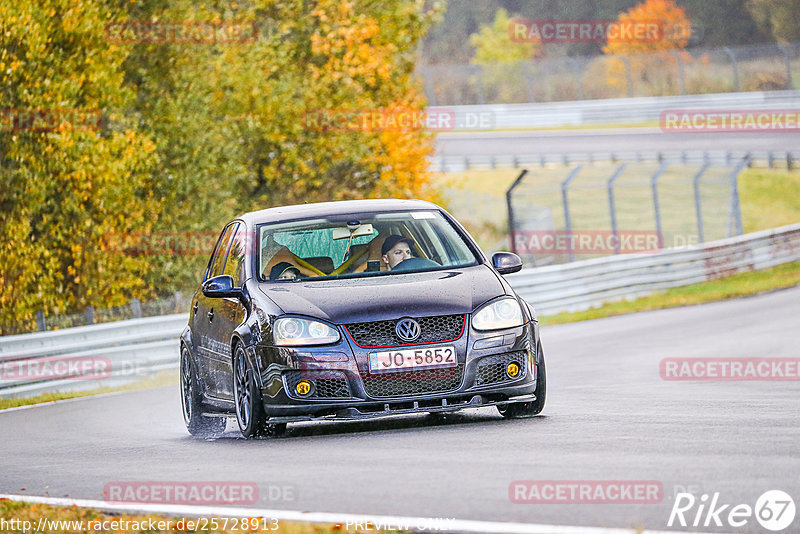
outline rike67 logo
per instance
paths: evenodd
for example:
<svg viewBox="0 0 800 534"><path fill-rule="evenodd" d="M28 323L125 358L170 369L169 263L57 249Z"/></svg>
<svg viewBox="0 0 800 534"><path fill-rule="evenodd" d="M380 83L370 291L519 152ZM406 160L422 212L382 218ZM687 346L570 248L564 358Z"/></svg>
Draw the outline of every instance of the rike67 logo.
<svg viewBox="0 0 800 534"><path fill-rule="evenodd" d="M756 501L753 507L747 504L733 504L720 502L720 492L715 492L710 498L708 494L701 495L699 499L690 493L677 493L667 525L671 527L675 524L685 527L689 526L696 527L748 527L753 528L751 521L753 517L764 529L775 532L783 531L793 524L796 513L796 506L791 496L782 490L769 490L762 494Z"/></svg>

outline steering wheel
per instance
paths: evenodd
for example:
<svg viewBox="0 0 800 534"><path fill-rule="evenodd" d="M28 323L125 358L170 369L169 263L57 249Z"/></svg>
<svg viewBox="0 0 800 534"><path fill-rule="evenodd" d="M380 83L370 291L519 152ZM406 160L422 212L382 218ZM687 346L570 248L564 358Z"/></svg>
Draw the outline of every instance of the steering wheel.
<svg viewBox="0 0 800 534"><path fill-rule="evenodd" d="M441 267L441 265L434 261L424 258L412 257L401 262L393 267L392 271L404 271L422 269L433 267Z"/></svg>

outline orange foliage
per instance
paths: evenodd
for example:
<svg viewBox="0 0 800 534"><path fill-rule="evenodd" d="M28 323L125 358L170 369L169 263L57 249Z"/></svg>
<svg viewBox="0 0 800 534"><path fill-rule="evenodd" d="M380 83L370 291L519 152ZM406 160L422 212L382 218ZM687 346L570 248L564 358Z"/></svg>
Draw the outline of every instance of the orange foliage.
<svg viewBox="0 0 800 534"><path fill-rule="evenodd" d="M683 62L691 61L691 57L683 51L689 41L691 26L683 8L677 6L674 0L647 0L619 16L619 21L626 24L651 22L656 21L661 25L662 35L660 39L642 40L633 39L608 42L602 50L609 56L619 55L629 57L634 86L645 86L647 95L661 95L676 94L677 74L675 50ZM616 58L605 58L608 85L617 88L625 88L627 84L624 62Z"/></svg>

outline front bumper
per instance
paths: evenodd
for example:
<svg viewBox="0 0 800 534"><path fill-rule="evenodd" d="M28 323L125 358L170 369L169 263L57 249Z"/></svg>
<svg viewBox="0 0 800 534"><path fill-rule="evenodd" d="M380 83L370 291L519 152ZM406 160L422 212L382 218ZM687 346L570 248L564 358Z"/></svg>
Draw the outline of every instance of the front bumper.
<svg viewBox="0 0 800 534"><path fill-rule="evenodd" d="M299 350L277 349L288 365L271 365L264 367L261 375L263 405L270 422L285 422L334 419L341 420L354 420L424 412L451 412L463 409L533 401L538 368L534 322L517 328L486 334L469 331L450 344L455 345L458 356L458 368L449 368L458 374L423 381L425 385L432 384L435 391L426 391L413 381L416 375L401 373L384 375L386 387L366 370L369 350L358 346L345 338L339 346ZM306 379L314 383L314 396L303 397L296 392L297 381ZM499 372L510 361L520 362L520 376L512 378ZM319 361L338 357L339 361Z"/></svg>
<svg viewBox="0 0 800 534"><path fill-rule="evenodd" d="M530 402L536 400L536 395L530 394L507 397L503 400L495 400L503 396L493 395L474 395L470 397L445 397L435 400L391 401L381 405L369 404L361 404L354 406L330 406L324 410L310 414L302 415L276 415L268 417L271 423L325 420L359 420L418 413L442 413L453 412L469 408L475 408L510 404L520 402ZM286 406L290 412L294 408L299 408L301 412L306 412L308 407L304 406L298 407Z"/></svg>

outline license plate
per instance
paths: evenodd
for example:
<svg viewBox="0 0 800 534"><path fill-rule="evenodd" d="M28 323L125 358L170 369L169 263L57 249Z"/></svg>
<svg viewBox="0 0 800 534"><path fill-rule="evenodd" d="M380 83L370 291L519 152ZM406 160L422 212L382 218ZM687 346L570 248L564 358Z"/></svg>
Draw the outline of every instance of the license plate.
<svg viewBox="0 0 800 534"><path fill-rule="evenodd" d="M453 367L457 366L456 354L454 346L425 346L417 348L409 349L400 349L385 351L369 352L369 367L371 372L382 372L399 371L420 369Z"/></svg>

